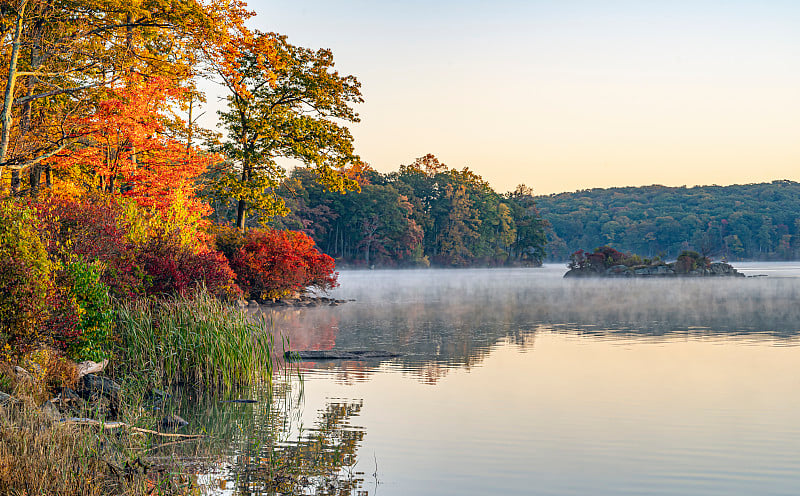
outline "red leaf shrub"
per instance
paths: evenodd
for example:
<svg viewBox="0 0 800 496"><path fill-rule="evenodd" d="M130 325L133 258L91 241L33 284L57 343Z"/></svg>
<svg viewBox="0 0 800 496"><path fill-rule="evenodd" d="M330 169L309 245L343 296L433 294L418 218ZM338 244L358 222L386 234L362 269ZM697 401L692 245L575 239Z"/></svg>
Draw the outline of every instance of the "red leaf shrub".
<svg viewBox="0 0 800 496"><path fill-rule="evenodd" d="M221 237L218 246L228 255L231 267L236 274L238 284L250 297L263 299L285 296L292 292L315 288L326 291L337 286L338 273L334 272L334 259L316 250L313 239L301 232L264 229L251 229L246 235L237 237L229 231Z"/></svg>
<svg viewBox="0 0 800 496"><path fill-rule="evenodd" d="M141 252L140 259L148 280L147 294L185 294L197 290L202 283L211 294L226 298L239 296L242 292L234 282L235 275L224 255L211 249L195 252L182 245L177 237L168 235L153 238L143 245Z"/></svg>
<svg viewBox="0 0 800 496"><path fill-rule="evenodd" d="M181 236L181 226L166 226L156 217L148 217L149 213L117 198L99 196L74 199L50 197L37 203L38 216L44 221L43 237L48 239L48 250L54 258L66 254L77 255L88 261L98 260L105 265L101 280L108 285L115 296L124 298L146 295L183 294L204 284L211 294L222 297L238 296L240 291L234 282L234 274L223 255L210 249L199 239L193 239L188 242Z"/></svg>
<svg viewBox="0 0 800 496"><path fill-rule="evenodd" d="M126 235L126 227L122 221L122 207L112 199L92 198L85 198L81 200L50 197L36 203L37 215L43 222L44 231L42 236L48 240L48 252L55 258L69 252L86 260L99 260L106 266L102 279L111 289L113 294L120 297L131 297L144 292L144 274L137 260L137 246Z"/></svg>

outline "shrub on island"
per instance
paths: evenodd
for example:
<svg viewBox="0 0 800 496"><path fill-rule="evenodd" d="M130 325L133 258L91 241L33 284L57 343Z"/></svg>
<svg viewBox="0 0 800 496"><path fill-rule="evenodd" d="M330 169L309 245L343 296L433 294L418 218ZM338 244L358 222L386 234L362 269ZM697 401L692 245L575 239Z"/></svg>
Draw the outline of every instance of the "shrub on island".
<svg viewBox="0 0 800 496"><path fill-rule="evenodd" d="M675 262L667 263L657 257L653 259L643 258L635 254L624 253L608 246L601 246L590 253L580 250L573 253L567 266L569 270L564 277L613 277L684 276L744 276L730 265L724 262L712 262L709 258L694 251L683 251Z"/></svg>

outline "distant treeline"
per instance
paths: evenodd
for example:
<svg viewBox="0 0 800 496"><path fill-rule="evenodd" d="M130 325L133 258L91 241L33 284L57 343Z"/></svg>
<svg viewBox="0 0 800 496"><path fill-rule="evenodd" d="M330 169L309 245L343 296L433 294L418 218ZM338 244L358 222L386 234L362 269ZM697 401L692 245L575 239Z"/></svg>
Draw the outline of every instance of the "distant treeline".
<svg viewBox="0 0 800 496"><path fill-rule="evenodd" d="M800 183L789 181L774 181L770 183L725 186L673 187L657 186L594 189L535 197L536 203L543 218L552 225L548 235L547 258L551 260L567 260L570 254L581 248L608 245L622 251L635 253L649 257L660 255L672 259L685 250L692 250L716 258L768 260L792 260L800 258Z"/></svg>
<svg viewBox="0 0 800 496"><path fill-rule="evenodd" d="M316 180L312 171L298 167L277 189L290 211L287 216L274 218L270 222L273 227L303 231L314 239L318 248L344 264L370 266L469 266L540 265L545 253L545 225L538 212L531 189L521 185L514 192L503 194L496 193L481 177L466 169L456 170L441 163L432 155L427 155L386 175L367 168L356 171L361 191L342 194L329 191ZM215 205L218 215L230 215L222 205Z"/></svg>

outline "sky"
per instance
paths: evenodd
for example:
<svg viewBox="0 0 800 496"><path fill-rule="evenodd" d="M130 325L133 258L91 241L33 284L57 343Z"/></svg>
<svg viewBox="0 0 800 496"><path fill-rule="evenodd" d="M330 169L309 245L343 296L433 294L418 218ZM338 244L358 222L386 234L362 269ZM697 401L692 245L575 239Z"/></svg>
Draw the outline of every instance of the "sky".
<svg viewBox="0 0 800 496"><path fill-rule="evenodd" d="M597 187L661 184L668 186L747 183L786 179L800 181L800 1L645 1L482 1L250 0L249 7L258 13L251 27L285 34L293 45L332 49L339 73L355 75L361 82L365 102L357 107L362 122L350 126L359 155L378 171L389 172L430 152L452 168L469 167L502 193L524 182L539 195Z"/></svg>

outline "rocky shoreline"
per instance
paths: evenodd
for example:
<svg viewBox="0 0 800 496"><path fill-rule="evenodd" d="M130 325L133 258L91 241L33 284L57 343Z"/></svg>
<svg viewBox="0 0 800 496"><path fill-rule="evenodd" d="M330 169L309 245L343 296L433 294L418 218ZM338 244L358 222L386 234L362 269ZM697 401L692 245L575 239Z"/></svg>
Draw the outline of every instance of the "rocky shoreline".
<svg viewBox="0 0 800 496"><path fill-rule="evenodd" d="M676 262L671 263L662 263L650 265L629 266L623 265L614 265L603 270L599 270L589 267L571 269L563 276L567 278L594 277L614 278L623 277L745 277L745 275L739 272L730 264L723 262L714 262L705 267L696 268L686 272L676 271Z"/></svg>
<svg viewBox="0 0 800 496"><path fill-rule="evenodd" d="M287 298L264 300L259 300L253 299L248 301L243 299L236 302L236 305L240 308L253 308L266 307L270 308L279 307L308 307L331 306L337 306L344 303L350 302L355 300L348 300L323 297L301 295Z"/></svg>

